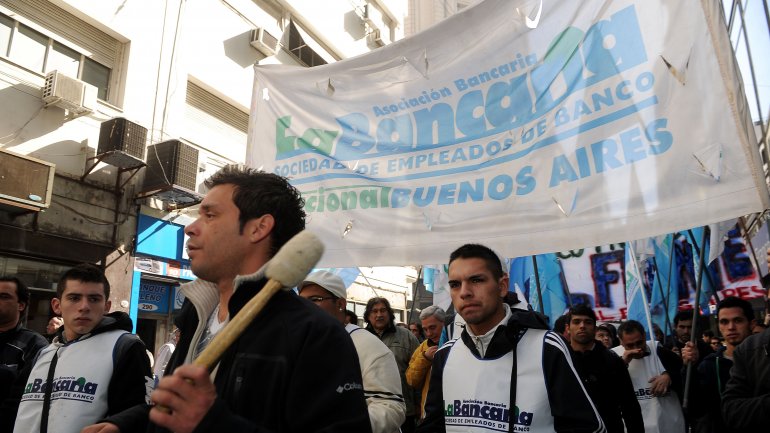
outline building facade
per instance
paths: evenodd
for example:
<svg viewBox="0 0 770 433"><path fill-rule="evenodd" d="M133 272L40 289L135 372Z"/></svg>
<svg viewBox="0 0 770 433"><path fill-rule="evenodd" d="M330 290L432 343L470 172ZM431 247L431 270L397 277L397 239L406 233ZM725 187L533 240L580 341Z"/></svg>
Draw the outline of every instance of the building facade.
<svg viewBox="0 0 770 433"><path fill-rule="evenodd" d="M407 0L364 0L319 2L310 0L150 0L0 0L0 274L17 275L33 288L26 326L42 332L51 314L49 305L62 270L83 261L103 266L112 284L112 308L127 311L138 325L137 331L151 349L165 342L175 308L181 305L175 290L181 282L192 278L184 251L184 225L193 220L188 209L202 198L202 181L226 164L244 162L255 64L277 63L311 67L358 55L403 37Z"/></svg>

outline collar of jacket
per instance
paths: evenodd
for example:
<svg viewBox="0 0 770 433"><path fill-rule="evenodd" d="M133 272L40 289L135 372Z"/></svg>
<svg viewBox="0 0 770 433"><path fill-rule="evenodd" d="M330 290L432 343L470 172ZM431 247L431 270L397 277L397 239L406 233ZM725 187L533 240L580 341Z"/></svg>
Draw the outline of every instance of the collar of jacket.
<svg viewBox="0 0 770 433"><path fill-rule="evenodd" d="M197 279L181 285L180 289L187 299L188 298L195 307L200 318L208 318L219 303L219 287L215 284L201 279ZM259 281L265 278L266 263L257 272L247 275L238 275L234 280L234 288L233 297L237 293L239 288ZM229 311L231 318L236 311Z"/></svg>
<svg viewBox="0 0 770 433"><path fill-rule="evenodd" d="M386 334L387 333L394 333L396 332L396 328L393 322L392 322L382 331L382 336L379 334L377 332L370 323L368 323L365 329L372 333L380 338Z"/></svg>
<svg viewBox="0 0 770 433"><path fill-rule="evenodd" d="M102 319L90 333L83 335L72 341L66 341L64 334L64 326L62 326L58 329L53 342L58 344L65 345L69 344L90 338L91 336L114 330L121 330L129 332L132 332L133 328L133 323L130 317L127 313L120 311L117 311L104 315Z"/></svg>

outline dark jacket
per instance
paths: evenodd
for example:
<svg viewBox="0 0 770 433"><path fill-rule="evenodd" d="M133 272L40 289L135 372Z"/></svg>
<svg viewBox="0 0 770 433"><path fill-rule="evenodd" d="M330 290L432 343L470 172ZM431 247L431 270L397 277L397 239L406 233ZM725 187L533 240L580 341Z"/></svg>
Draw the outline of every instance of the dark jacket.
<svg viewBox="0 0 770 433"><path fill-rule="evenodd" d="M733 365L732 360L724 357L724 348L705 357L698 366L697 373L697 381L691 391L693 404L690 404L689 413L697 419L693 424L693 431L697 433L727 433L732 432L724 422L721 413L722 394L730 377L730 370Z"/></svg>
<svg viewBox="0 0 770 433"><path fill-rule="evenodd" d="M566 346L561 350L551 345L545 344L542 352L543 373L556 432L604 432L603 423L598 419L589 399L580 385L579 379L575 374L569 361L568 350ZM482 359L495 359L513 350L515 360L516 350L526 350L526 347L518 348L517 343L527 329L549 329L542 316L533 312L512 308L512 315L506 325L499 326L490 342ZM417 429L417 433L442 433L446 431L443 399L443 370L450 352L448 343L435 353L431 374L429 391L425 406L426 417ZM460 338L477 358L481 357L473 341L465 328ZM516 362L514 362L511 380L510 399L510 406L514 408L516 400ZM527 396L520 396L522 400Z"/></svg>
<svg viewBox="0 0 770 433"><path fill-rule="evenodd" d="M342 324L310 302L297 296L293 292L281 291L275 295L236 341L224 354L218 366L215 381L217 396L214 404L194 432L282 432L286 433L335 432L371 432L370 424L363 391L360 368L354 346ZM180 340L166 368L167 375L184 362L200 319L189 297L175 322L181 331ZM105 420L118 425L122 432L139 432L148 426L147 406L135 408ZM234 292L228 305L231 318L264 286L266 279L241 283ZM158 432L166 430L151 424L148 431Z"/></svg>
<svg viewBox="0 0 770 433"><path fill-rule="evenodd" d="M412 332L402 327L397 327L392 323L383 331L382 336L378 334L370 323L364 328L377 337L393 352L399 372L404 400L406 407L406 417L419 415L420 411L420 395L419 390L409 385L406 379L406 371L408 367L412 356L419 346L417 339Z"/></svg>
<svg viewBox="0 0 770 433"><path fill-rule="evenodd" d="M731 377L727 384L723 396L722 413L725 423L737 431L748 432L766 431L770 423L770 328L760 334L752 335L741 343L735 350L733 359L734 364L730 372Z"/></svg>
<svg viewBox="0 0 770 433"><path fill-rule="evenodd" d="M584 352L572 351L572 357L577 371L586 389L597 408L609 433L624 433L624 420L628 433L644 433L644 427L641 409L636 397L634 388L626 366L621 358L597 341L591 350Z"/></svg>
<svg viewBox="0 0 770 433"><path fill-rule="evenodd" d="M5 398L19 372L23 370L27 363L31 362L40 349L48 345L47 340L38 333L25 328L19 323L15 328L4 332L0 332L0 402Z"/></svg>
<svg viewBox="0 0 770 433"><path fill-rule="evenodd" d="M113 414L147 401L152 374L145 346L137 336L131 333L134 324L125 312L114 312L104 316L100 323L91 332L73 341L65 342L63 334L65 328L60 326L52 345L73 347L83 352L83 358L93 351L104 350L111 350L113 355L113 374L109 381L107 397L107 415ZM29 377L37 359L33 362L29 362L14 383L9 395L0 408L0 432L8 433L13 430L16 414ZM91 337L112 331L125 331L113 348L91 347ZM66 374L66 366L60 363L54 367L57 374ZM56 420L51 420L49 426L53 429Z"/></svg>

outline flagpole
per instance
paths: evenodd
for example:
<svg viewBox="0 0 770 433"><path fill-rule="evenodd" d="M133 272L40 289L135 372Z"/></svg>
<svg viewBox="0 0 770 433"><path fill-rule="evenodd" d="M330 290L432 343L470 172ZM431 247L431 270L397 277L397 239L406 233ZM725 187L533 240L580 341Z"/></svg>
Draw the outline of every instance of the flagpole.
<svg viewBox="0 0 770 433"><path fill-rule="evenodd" d="M635 253L633 246L633 241L629 241L627 244L630 249L630 253L634 267L636 271L641 293L643 305L647 320L650 337L650 343L655 341L650 311L649 302L647 299L644 287L642 280L642 275L639 267L637 261Z"/></svg>
<svg viewBox="0 0 770 433"><path fill-rule="evenodd" d="M667 329L669 325L670 318L668 308L668 301L665 296L663 292L662 283L661 285L659 281L658 286L659 292L664 305L665 313L665 317L666 323L665 321L664 327ZM652 259L657 273L658 265L655 257L653 255ZM664 339L666 335L667 335L664 330ZM670 282L670 273L669 275L669 284ZM653 284L654 286L654 281Z"/></svg>
<svg viewBox="0 0 770 433"><path fill-rule="evenodd" d="M673 233L671 235L671 240L670 255L666 294L665 300L666 308L667 320L665 324L664 339L669 337L668 329L671 324L669 323L668 310L668 306L670 305L671 283L672 274L673 270L673 262L675 255L675 237ZM672 325L671 327L672 331L673 329Z"/></svg>
<svg viewBox="0 0 770 433"><path fill-rule="evenodd" d="M755 271L759 277L760 268L758 260L751 240L744 221L744 217L739 217L738 219L740 228L745 240L749 247L752 256L754 260Z"/></svg>
<svg viewBox="0 0 770 433"><path fill-rule="evenodd" d="M705 238L701 240L702 245L702 249L697 242L691 229L688 229L688 233L690 239L694 245L695 249L699 251L701 256L705 253ZM714 291L713 295L717 304L720 300L716 292L717 286L715 285L711 275L709 272L705 272L706 278L708 279L709 283ZM704 233L706 228L709 226L704 226ZM700 262L700 256L699 259Z"/></svg>
<svg viewBox="0 0 770 433"><path fill-rule="evenodd" d="M535 276L536 286L537 295L538 295L539 304L538 306L541 314L544 314L544 309L542 293L539 273L537 261L537 255L532 255L533 264Z"/></svg>
<svg viewBox="0 0 770 433"><path fill-rule="evenodd" d="M697 347L696 343L697 327L698 319L700 311L700 297L703 279L703 275L705 267L705 248L706 238L708 231L707 225L703 230L700 253L699 264L700 262L699 273L696 283L695 303L693 310L692 325L690 341L694 347ZM690 386L692 379L693 362L692 361L687 364L685 385L683 401L683 409L687 411L689 403L689 396Z"/></svg>

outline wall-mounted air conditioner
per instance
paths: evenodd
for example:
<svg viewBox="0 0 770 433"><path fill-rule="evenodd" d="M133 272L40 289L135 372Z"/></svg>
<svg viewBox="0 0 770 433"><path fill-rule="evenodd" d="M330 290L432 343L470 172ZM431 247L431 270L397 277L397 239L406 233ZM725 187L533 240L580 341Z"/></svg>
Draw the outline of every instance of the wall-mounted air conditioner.
<svg viewBox="0 0 770 433"><path fill-rule="evenodd" d="M278 43L278 39L263 28L256 28L251 31L250 40L251 46L263 53L266 56L273 56L276 51Z"/></svg>
<svg viewBox="0 0 770 433"><path fill-rule="evenodd" d="M76 116L79 116L92 113L96 109L97 93L98 89L94 86L54 70L47 74L43 91L42 99L47 107L53 105L64 109Z"/></svg>
<svg viewBox="0 0 770 433"><path fill-rule="evenodd" d="M138 194L137 198L153 197L159 200L169 203L171 207L183 207L200 202L203 198L195 192L197 184L199 150L178 140L170 140L147 147L147 166L142 191Z"/></svg>
<svg viewBox="0 0 770 433"><path fill-rule="evenodd" d="M55 170L55 164L5 150L0 148L0 210L12 212L39 211L50 206Z"/></svg>
<svg viewBox="0 0 770 433"><path fill-rule="evenodd" d="M144 163L144 159L147 133L147 129L124 118L119 117L101 123L98 145L98 155L102 155L101 160L111 165L122 168L130 168L139 166Z"/></svg>

